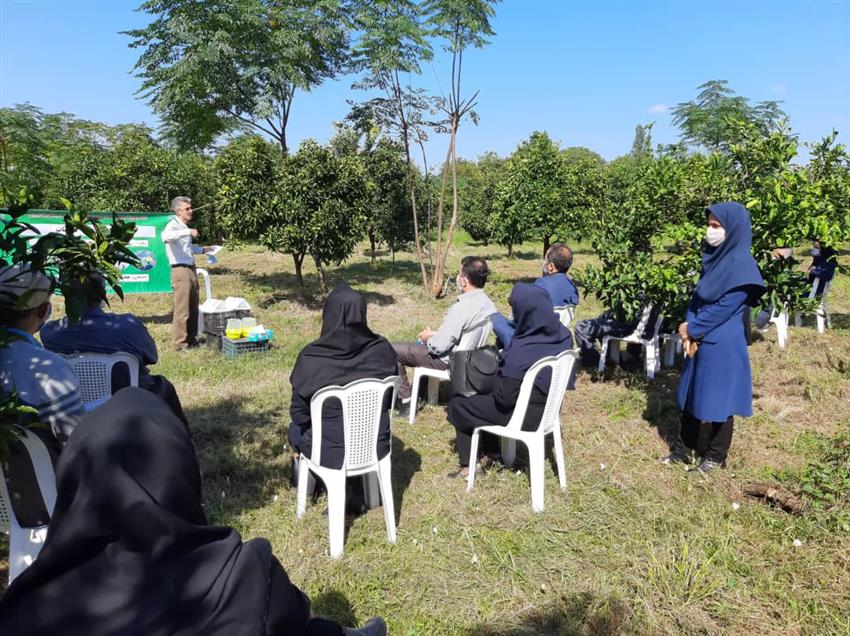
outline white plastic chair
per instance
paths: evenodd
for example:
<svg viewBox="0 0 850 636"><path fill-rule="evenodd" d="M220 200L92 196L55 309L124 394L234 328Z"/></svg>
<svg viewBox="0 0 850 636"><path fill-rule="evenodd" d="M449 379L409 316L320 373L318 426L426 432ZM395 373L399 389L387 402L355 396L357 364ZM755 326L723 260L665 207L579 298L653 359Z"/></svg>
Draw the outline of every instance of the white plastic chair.
<svg viewBox="0 0 850 636"><path fill-rule="evenodd" d="M566 388L575 365L576 353L571 349L558 355L543 358L530 367L523 379L515 408L510 420L506 426L493 425L476 428L472 436L467 491L471 491L474 484L478 452L479 435L483 432L498 436L502 439L501 449L502 459L509 467L514 464L517 441L523 442L528 447L532 508L536 513L544 510L544 484L545 436L552 433L554 444L554 453L557 466L559 482L562 491L566 491L566 481L560 420L560 411ZM552 377L543 416L536 431L523 431L522 427L535 378L545 368L551 369Z"/></svg>
<svg viewBox="0 0 850 636"><path fill-rule="evenodd" d="M824 285L823 293L822 293L819 306L815 309L815 314L817 321L817 328L819 333L823 334L826 328L831 328L831 318L828 309L827 302L827 298L831 285L831 281L827 281ZM817 297L817 290L820 283L820 278L814 278L808 298L812 299ZM795 327L802 327L802 322L803 316L801 312L795 312Z"/></svg>
<svg viewBox="0 0 850 636"><path fill-rule="evenodd" d="M23 528L14 513L9 490L9 476L5 474L2 464L0 462L0 531L9 534L9 584L36 559L46 539L48 526L44 525ZM28 454L36 476L38 488L48 514L52 515L56 500L56 482L54 470L50 455L44 443L34 434L25 432L19 438Z"/></svg>
<svg viewBox="0 0 850 636"><path fill-rule="evenodd" d="M559 317L561 324L568 329L574 319L576 306L574 305L566 305L562 306L554 307L554 311Z"/></svg>
<svg viewBox="0 0 850 636"><path fill-rule="evenodd" d="M129 370L130 386L139 386L139 363L136 357L123 351L111 354L87 353L83 352L64 356L71 366L79 381L81 398L88 411L90 406L104 401L110 398L113 393L112 380L112 369L117 364L126 364Z"/></svg>
<svg viewBox="0 0 850 636"><path fill-rule="evenodd" d="M599 361L598 372L603 373L609 351L609 343L613 340L615 345L610 351L612 361L617 362L619 358L619 343L622 342L642 345L645 349L645 368L647 376L650 380L654 379L655 375L660 369L659 344L659 332L664 316L659 314L655 323L652 336L644 339L643 334L649 321L653 307L651 303L644 308L634 331L626 336L603 336L602 347Z"/></svg>
<svg viewBox="0 0 850 636"><path fill-rule="evenodd" d="M409 419L409 424L413 424L415 419L419 388L421 378L428 377L428 404L436 404L438 395L440 382L450 380L449 369L441 370L422 367L415 367L413 374ZM455 349L460 351L474 349L484 346L492 331L492 323L488 320L463 335Z"/></svg>
<svg viewBox="0 0 850 636"><path fill-rule="evenodd" d="M777 342L780 349L784 349L787 343L788 337L789 316L787 311L784 307L781 312L774 308L771 315L769 322L776 325L777 331Z"/></svg>
<svg viewBox="0 0 850 636"><path fill-rule="evenodd" d="M323 480L327 490L330 556L336 558L342 555L344 546L346 477L362 475L376 476L383 504L388 540L394 544L396 540L395 514L391 480L391 452L382 459L377 458L377 443L381 416L383 412L387 389L392 389L392 404L395 400L400 380L399 376L391 376L382 380L372 379L356 380L344 386L330 386L317 391L311 400L312 450L309 458L302 453L299 460L296 515L299 519L305 512L310 470ZM332 469L321 466L322 427L322 407L327 399L338 399L342 405L345 452L341 469ZM374 496L374 482L367 479L367 499Z"/></svg>
<svg viewBox="0 0 850 636"><path fill-rule="evenodd" d="M207 300L212 298L211 281L209 273L205 268L197 268L196 273L199 278L203 278L205 295L201 304ZM198 316L198 330L197 337L200 338L203 334L204 317L203 310L199 309Z"/></svg>

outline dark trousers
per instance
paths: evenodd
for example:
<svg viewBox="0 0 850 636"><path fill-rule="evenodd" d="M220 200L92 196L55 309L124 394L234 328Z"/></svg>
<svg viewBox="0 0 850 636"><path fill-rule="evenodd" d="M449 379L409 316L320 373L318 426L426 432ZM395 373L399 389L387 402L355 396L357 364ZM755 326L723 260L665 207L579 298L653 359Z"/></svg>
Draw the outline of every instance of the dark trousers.
<svg viewBox="0 0 850 636"><path fill-rule="evenodd" d="M439 358L432 356L426 345L418 343L393 343L392 345L396 352L398 359L398 374L401 379L399 391L399 397L403 399L408 399L411 395L411 385L407 376L406 367L422 367L440 370L445 370L449 367Z"/></svg>
<svg viewBox="0 0 850 636"><path fill-rule="evenodd" d="M681 416L679 431L674 441L672 450L674 454L686 456L693 450L699 457L721 463L725 462L732 440L734 424L734 419L731 415L725 422L702 422L687 412L683 412Z"/></svg>
<svg viewBox="0 0 850 636"><path fill-rule="evenodd" d="M580 350L581 364L588 367L594 367L598 365L600 352L596 350L596 342L601 343L604 336L624 336L632 332L635 327L635 323L626 323L615 319L612 312L607 311L593 319L579 320L574 327L574 331L576 343ZM641 347L637 345L630 344L627 349L630 356L639 356Z"/></svg>

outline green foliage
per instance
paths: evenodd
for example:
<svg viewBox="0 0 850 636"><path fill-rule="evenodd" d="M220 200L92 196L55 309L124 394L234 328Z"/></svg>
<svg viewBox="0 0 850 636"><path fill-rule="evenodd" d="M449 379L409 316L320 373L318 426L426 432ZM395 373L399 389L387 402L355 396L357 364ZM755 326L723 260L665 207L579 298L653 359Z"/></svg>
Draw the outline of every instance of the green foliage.
<svg viewBox="0 0 850 636"><path fill-rule="evenodd" d="M382 137L374 146L365 148L359 156L364 171L366 199L363 204L363 213L366 226L366 232L373 244L383 242L393 254L401 247L414 239L411 205L406 186L406 169L403 150L400 144Z"/></svg>
<svg viewBox="0 0 850 636"><path fill-rule="evenodd" d="M182 148L207 148L219 135L245 126L269 134L287 151L286 130L293 97L298 89L307 91L339 73L348 58L346 3L335 0L321 0L313 2L258 0L212 0L201 3L191 0L147 0L140 8L155 18L147 27L127 32L133 38L130 47L143 49L135 68L143 81L141 93L150 100L152 108L166 123L166 131Z"/></svg>
<svg viewBox="0 0 850 636"><path fill-rule="evenodd" d="M236 138L219 151L214 163L215 185L214 203L221 229L226 236L239 240L258 240L265 230L272 199L275 195L282 157L279 149L257 135L245 135Z"/></svg>
<svg viewBox="0 0 850 636"><path fill-rule="evenodd" d="M690 144L704 147L711 151L725 150L740 140L738 122L745 122L757 127L762 135L768 135L785 115L776 101L764 101L751 106L747 98L736 95L725 80L711 80L699 86L700 92L695 100L678 104L673 110L673 123L680 128L683 140Z"/></svg>
<svg viewBox="0 0 850 636"><path fill-rule="evenodd" d="M654 122L646 125L636 125L635 132L631 152L631 156L638 158L644 158L651 157L653 152L651 132Z"/></svg>
<svg viewBox="0 0 850 636"><path fill-rule="evenodd" d="M458 162L459 181L463 173L462 188L460 198L460 226L467 231L472 239L486 243L490 242L494 215L498 207L498 195L499 185L504 176L506 161L494 153L488 152L479 157L477 164L470 162Z"/></svg>
<svg viewBox="0 0 850 636"><path fill-rule="evenodd" d="M268 214L263 217L263 231L259 239L270 249L293 255L296 266L296 276L299 292L303 292L303 279L300 268L307 253L315 260L324 288L324 273L321 265L328 263L339 263L351 255L362 234L363 220L360 208L364 199L364 176L362 167L355 157L336 157L331 151L308 139L300 145L299 151L284 161L276 190L268 208Z"/></svg>

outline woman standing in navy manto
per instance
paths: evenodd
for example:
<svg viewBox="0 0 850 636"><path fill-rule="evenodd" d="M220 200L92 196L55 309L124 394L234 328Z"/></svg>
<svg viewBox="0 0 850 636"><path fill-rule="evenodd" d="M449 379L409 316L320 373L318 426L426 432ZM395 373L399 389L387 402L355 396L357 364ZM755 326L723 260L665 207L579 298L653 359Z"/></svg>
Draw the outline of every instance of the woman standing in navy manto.
<svg viewBox="0 0 850 636"><path fill-rule="evenodd" d="M725 465L732 438L734 416L752 416L752 377L742 317L765 291L764 283L751 251L752 232L749 214L743 205L733 202L715 203L706 210L708 225L702 253L702 273L687 311L686 321L679 326L679 335L685 347L686 357L678 391L678 402L681 413L680 429L672 445L671 454L661 459L664 464L691 464L693 452L700 462L696 470L704 473Z"/></svg>

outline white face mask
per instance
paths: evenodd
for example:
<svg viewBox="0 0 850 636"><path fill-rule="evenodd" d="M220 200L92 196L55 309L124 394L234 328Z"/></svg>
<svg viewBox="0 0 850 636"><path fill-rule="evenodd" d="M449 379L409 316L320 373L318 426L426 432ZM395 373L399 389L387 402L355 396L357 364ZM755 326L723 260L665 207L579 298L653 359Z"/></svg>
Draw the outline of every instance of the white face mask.
<svg viewBox="0 0 850 636"><path fill-rule="evenodd" d="M459 292L463 292L463 287L461 283L462 278L460 274L458 274L456 278L456 286Z"/></svg>
<svg viewBox="0 0 850 636"><path fill-rule="evenodd" d="M711 247L716 247L723 243L726 237L725 229L721 227L720 228L708 227L706 233L706 241Z"/></svg>
<svg viewBox="0 0 850 636"><path fill-rule="evenodd" d="M812 248L811 253L812 257L816 257L820 256L821 252L820 248Z"/></svg>

